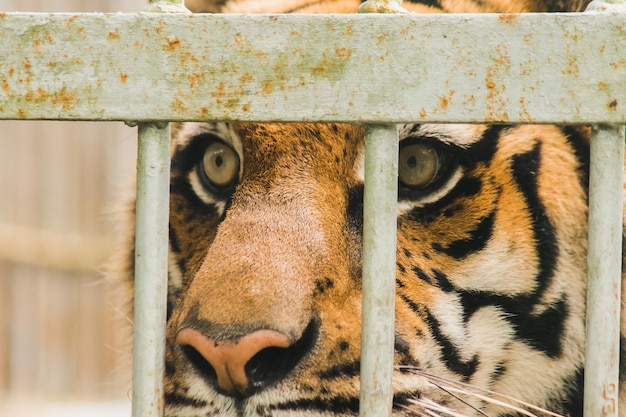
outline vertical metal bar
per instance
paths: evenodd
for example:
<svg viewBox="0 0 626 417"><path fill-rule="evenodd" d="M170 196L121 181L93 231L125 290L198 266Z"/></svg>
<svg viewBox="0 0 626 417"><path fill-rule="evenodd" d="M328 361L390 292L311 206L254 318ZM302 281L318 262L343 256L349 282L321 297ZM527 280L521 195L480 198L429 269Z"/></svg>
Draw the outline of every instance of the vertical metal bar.
<svg viewBox="0 0 626 417"><path fill-rule="evenodd" d="M584 417L617 417L618 407L619 352L620 336L620 312L623 218L624 150L625 133L624 126L618 127L594 126L592 131L590 180L589 189L589 235L587 303L584 413Z"/></svg>
<svg viewBox="0 0 626 417"><path fill-rule="evenodd" d="M159 127L153 124L139 124L139 137L137 175L135 266L134 323L132 417L160 417L163 412L163 396L167 279L169 198L169 156L170 132L169 125Z"/></svg>
<svg viewBox="0 0 626 417"><path fill-rule="evenodd" d="M364 220L363 243L363 276L362 331L360 417L378 417L391 416L393 393L391 384L394 354L395 282L397 210L398 132L395 125L368 126L365 141Z"/></svg>

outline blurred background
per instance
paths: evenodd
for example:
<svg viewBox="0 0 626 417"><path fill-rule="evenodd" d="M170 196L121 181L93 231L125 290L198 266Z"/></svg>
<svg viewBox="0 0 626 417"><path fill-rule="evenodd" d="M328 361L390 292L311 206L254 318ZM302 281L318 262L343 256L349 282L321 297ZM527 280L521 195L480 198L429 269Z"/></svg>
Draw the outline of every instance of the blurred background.
<svg viewBox="0 0 626 417"><path fill-rule="evenodd" d="M113 299L111 286L105 281L102 271L115 248L115 234L119 229L119 221L115 221L115 212L130 193L136 158L136 130L118 123L29 122L0 121L0 416L130 416L130 356L131 340L120 302ZM143 10L148 0L0 0L0 12L129 12Z"/></svg>

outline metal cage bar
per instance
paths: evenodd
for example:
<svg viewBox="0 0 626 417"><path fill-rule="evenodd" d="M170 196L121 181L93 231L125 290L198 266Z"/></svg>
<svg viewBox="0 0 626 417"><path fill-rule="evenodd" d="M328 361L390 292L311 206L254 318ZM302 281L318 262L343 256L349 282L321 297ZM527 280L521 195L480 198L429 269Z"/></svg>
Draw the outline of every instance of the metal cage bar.
<svg viewBox="0 0 626 417"><path fill-rule="evenodd" d="M162 127L152 124L139 124L137 175L135 262L133 365L132 415L138 417L157 417L163 414L163 390L165 347L165 334L167 291L169 199L169 171L170 132L169 123Z"/></svg>
<svg viewBox="0 0 626 417"><path fill-rule="evenodd" d="M382 417L391 415L393 394L391 380L394 361L394 343L396 248L398 169L398 130L396 125L367 126L365 141L365 163L363 233L362 331L360 417Z"/></svg>
<svg viewBox="0 0 626 417"><path fill-rule="evenodd" d="M620 352L620 302L622 271L624 159L624 142L626 138L624 127L592 126L589 196L589 232L586 341L584 416L617 416L618 406L619 356Z"/></svg>

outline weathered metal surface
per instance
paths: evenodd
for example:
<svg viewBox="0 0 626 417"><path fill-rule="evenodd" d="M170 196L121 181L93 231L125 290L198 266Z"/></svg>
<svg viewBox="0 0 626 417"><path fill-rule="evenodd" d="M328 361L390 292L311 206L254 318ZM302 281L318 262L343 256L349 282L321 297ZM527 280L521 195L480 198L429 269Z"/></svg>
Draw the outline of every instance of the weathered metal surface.
<svg viewBox="0 0 626 417"><path fill-rule="evenodd" d="M398 131L396 125L368 126L365 141L365 168L363 234L363 281L361 375L361 383L359 415L363 417L383 417L391 415L393 394L391 383L394 363L394 346L396 247L396 238L398 174Z"/></svg>
<svg viewBox="0 0 626 417"><path fill-rule="evenodd" d="M132 416L137 417L160 417L163 413L163 384L164 374L167 285L169 197L169 155L170 131L168 123L162 129L152 124L139 124L137 177L135 267L134 327L133 350L134 354L133 369Z"/></svg>
<svg viewBox="0 0 626 417"><path fill-rule="evenodd" d="M626 18L623 14L433 15L256 16L223 15L101 14L56 15L0 13L0 119L171 120L234 120L388 122L565 122L626 123Z"/></svg>
<svg viewBox="0 0 626 417"><path fill-rule="evenodd" d="M618 393L620 338L620 303L622 270L622 239L624 167L624 143L626 138L624 127L594 126L591 144L591 158L589 204L588 286L587 291L586 349L584 415L590 417L616 417L618 413Z"/></svg>

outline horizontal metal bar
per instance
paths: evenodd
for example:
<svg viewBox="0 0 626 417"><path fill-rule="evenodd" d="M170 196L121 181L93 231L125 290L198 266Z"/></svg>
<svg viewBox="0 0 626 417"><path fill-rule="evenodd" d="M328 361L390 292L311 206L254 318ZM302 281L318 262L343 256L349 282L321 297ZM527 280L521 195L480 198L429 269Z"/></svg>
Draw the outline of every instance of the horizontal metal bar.
<svg viewBox="0 0 626 417"><path fill-rule="evenodd" d="M365 141L365 166L363 230L363 275L362 334L360 412L360 417L383 417L391 415L393 394L392 379L394 360L395 277L396 263L396 238L398 174L398 130L396 125L383 125L379 126L368 126Z"/></svg>
<svg viewBox="0 0 626 417"><path fill-rule="evenodd" d="M624 127L593 126L591 143L591 159L589 193L589 233L587 302L584 415L589 417L598 416L610 417L618 415L618 396L620 337L620 303L622 272L624 153L625 132Z"/></svg>
<svg viewBox="0 0 626 417"><path fill-rule="evenodd" d="M169 125L163 128L150 124L139 124L137 179L135 265L133 366L132 417L160 417L163 413L165 338L167 286L169 195L169 155L170 133Z"/></svg>
<svg viewBox="0 0 626 417"><path fill-rule="evenodd" d="M425 15L302 15L270 16L155 14L7 14L0 14L0 119L137 120L194 120L404 122L626 123L626 18L625 14Z"/></svg>

